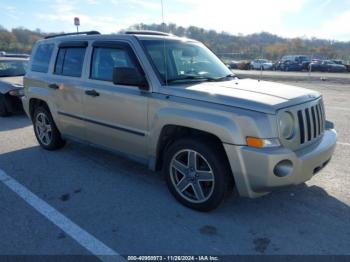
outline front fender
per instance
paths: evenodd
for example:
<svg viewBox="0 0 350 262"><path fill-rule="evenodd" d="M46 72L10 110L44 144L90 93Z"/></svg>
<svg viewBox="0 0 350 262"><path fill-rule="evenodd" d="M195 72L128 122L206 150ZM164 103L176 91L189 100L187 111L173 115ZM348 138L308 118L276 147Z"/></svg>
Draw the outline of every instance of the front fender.
<svg viewBox="0 0 350 262"><path fill-rule="evenodd" d="M238 142L237 136L241 133L239 127L230 119L223 116L219 116L214 114L200 112L196 112L189 110L185 109L167 108L163 108L158 111L154 116L151 122L150 127L150 156L157 156L157 147L159 138L161 134L163 128L168 125L173 125L191 128L206 132L212 134L216 136L224 143L233 143Z"/></svg>

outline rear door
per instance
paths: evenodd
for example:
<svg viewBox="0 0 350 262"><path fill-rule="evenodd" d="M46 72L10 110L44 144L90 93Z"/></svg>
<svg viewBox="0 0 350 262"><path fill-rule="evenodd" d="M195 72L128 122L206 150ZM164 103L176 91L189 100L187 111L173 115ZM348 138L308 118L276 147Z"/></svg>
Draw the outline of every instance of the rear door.
<svg viewBox="0 0 350 262"><path fill-rule="evenodd" d="M74 41L72 42L63 42L58 47L51 83L49 83L49 87L54 90L54 98L60 130L63 134L84 140L86 140L85 123L82 119L83 111L83 105L82 105L84 93L82 75L84 67L85 54L88 44L86 41Z"/></svg>
<svg viewBox="0 0 350 262"><path fill-rule="evenodd" d="M142 69L131 46L127 42L109 41L95 41L91 51L90 69L88 79L84 86L85 90L84 103L84 113L86 121L86 127L88 140L93 143L143 159L146 159L147 153L147 142L148 134L147 130L148 98L149 92L140 90L137 86L130 86L116 85L112 83L113 67L131 67L135 68L144 74Z"/></svg>

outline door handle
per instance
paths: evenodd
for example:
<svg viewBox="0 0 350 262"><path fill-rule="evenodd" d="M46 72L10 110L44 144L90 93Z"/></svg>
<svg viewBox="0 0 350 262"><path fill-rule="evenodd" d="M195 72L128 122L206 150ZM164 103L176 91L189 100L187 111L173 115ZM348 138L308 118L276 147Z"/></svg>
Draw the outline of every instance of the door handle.
<svg viewBox="0 0 350 262"><path fill-rule="evenodd" d="M98 97L100 94L95 90L87 90L86 89L85 94L93 97Z"/></svg>
<svg viewBox="0 0 350 262"><path fill-rule="evenodd" d="M48 87L55 90L59 89L59 86L56 84L49 84Z"/></svg>

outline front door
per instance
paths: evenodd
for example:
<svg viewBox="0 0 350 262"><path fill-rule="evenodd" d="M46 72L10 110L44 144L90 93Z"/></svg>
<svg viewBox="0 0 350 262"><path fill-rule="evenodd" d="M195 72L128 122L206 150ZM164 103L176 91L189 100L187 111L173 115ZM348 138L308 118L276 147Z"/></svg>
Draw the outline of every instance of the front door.
<svg viewBox="0 0 350 262"><path fill-rule="evenodd" d="M95 42L93 45L89 81L84 85L85 93L83 104L84 104L84 115L87 134L87 137L90 142L145 160L147 156L147 140L148 134L147 130L148 98L148 92L142 91L137 86L128 86L114 85L112 81L114 67L133 67L142 70L131 48L128 44L116 42Z"/></svg>

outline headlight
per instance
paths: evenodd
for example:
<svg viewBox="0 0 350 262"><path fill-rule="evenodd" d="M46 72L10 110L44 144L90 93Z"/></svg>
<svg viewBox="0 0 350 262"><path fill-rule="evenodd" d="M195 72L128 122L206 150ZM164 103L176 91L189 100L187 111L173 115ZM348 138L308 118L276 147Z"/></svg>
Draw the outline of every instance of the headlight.
<svg viewBox="0 0 350 262"><path fill-rule="evenodd" d="M293 115L289 112L284 112L280 115L278 125L279 123L279 129L281 136L285 139L289 140L289 139L293 138L295 131L295 121Z"/></svg>

